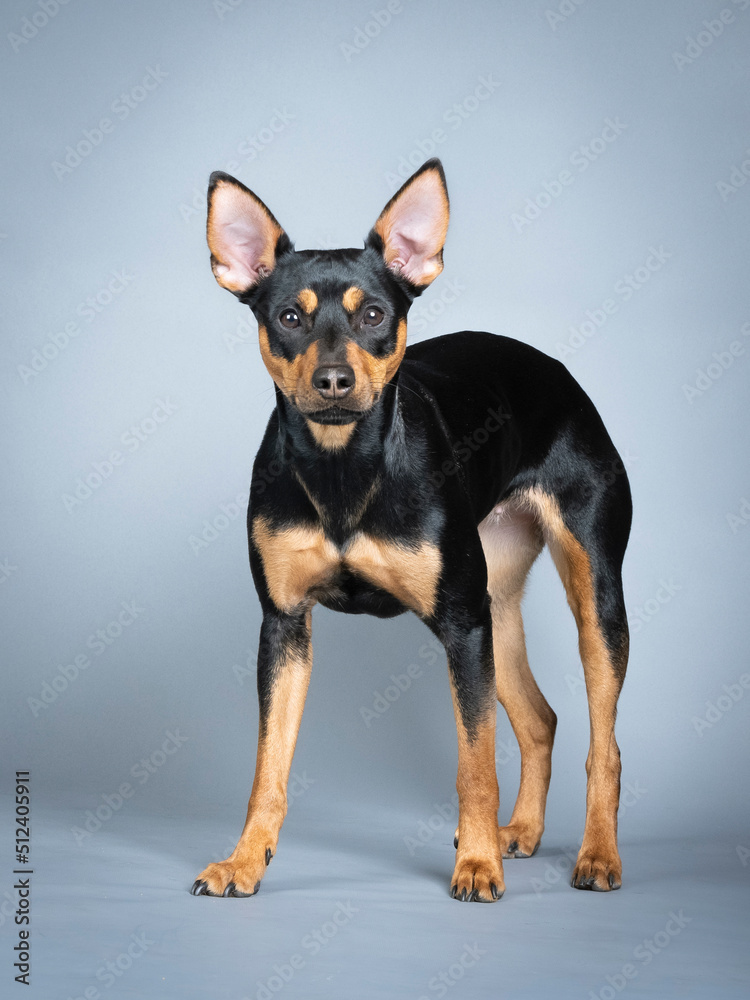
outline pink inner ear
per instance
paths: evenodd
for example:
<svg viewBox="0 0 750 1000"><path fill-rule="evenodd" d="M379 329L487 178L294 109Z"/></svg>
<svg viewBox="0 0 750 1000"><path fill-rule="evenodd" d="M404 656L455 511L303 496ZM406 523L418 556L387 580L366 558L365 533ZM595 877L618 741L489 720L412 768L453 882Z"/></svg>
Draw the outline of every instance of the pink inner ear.
<svg viewBox="0 0 750 1000"><path fill-rule="evenodd" d="M442 269L440 258L447 230L448 214L447 200L438 175L431 170L416 179L388 210L382 220L386 262L390 268L397 271L414 284L419 285L429 283Z"/></svg>
<svg viewBox="0 0 750 1000"><path fill-rule="evenodd" d="M274 261L274 248L281 231L260 203L249 194L229 183L220 183L213 194L208 230L208 239L211 252L218 262L214 267L214 272L221 285L233 291L244 291L256 284L261 276L261 269L272 269Z"/></svg>
<svg viewBox="0 0 750 1000"><path fill-rule="evenodd" d="M250 223L245 218L221 224L219 231L218 257L225 262L231 272L243 283L251 284L258 279L258 271L260 259L266 248L266 238L257 226Z"/></svg>

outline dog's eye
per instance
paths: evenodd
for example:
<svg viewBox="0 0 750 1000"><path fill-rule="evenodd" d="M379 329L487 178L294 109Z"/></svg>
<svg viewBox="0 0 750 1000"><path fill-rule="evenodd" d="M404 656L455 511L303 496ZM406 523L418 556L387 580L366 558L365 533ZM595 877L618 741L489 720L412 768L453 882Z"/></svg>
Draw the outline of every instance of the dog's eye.
<svg viewBox="0 0 750 1000"><path fill-rule="evenodd" d="M293 309L286 309L280 314L279 319L281 325L287 329L294 329L300 327L300 320L297 312Z"/></svg>
<svg viewBox="0 0 750 1000"><path fill-rule="evenodd" d="M362 320L364 325L375 327L379 326L382 322L384 318L384 312L379 307L371 306L365 310Z"/></svg>

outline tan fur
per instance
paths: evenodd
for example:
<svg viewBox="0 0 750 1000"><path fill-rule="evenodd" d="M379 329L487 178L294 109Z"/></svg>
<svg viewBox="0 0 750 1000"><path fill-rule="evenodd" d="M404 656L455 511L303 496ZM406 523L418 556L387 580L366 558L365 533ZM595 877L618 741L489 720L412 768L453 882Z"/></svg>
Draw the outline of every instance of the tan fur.
<svg viewBox="0 0 750 1000"><path fill-rule="evenodd" d="M499 898L505 888L503 875L502 854L498 834L499 793L495 766L495 738L496 716L494 705L489 706L485 718L481 720L471 738L464 725L453 680L451 675L451 687L458 738L458 755L457 788L459 803L458 845L455 868L451 883L457 896L475 894L480 901L493 902L491 883L496 886Z"/></svg>
<svg viewBox="0 0 750 1000"><path fill-rule="evenodd" d="M291 611L307 601L312 606L311 590L323 586L330 581L341 562L341 558L335 545L327 539L319 527L297 526L273 530L263 516L254 519L252 527L252 537L260 553L271 598L280 610Z"/></svg>
<svg viewBox="0 0 750 1000"><path fill-rule="evenodd" d="M434 610L442 562L440 550L432 543L424 542L417 548L412 549L364 534L356 534L345 549L345 564L352 570L389 593L424 617L431 615Z"/></svg>
<svg viewBox="0 0 750 1000"><path fill-rule="evenodd" d="M384 379L386 383L394 376L403 359L406 347L407 333L407 323L405 319L400 319L397 330L397 342L393 353L385 359L386 365L384 375Z"/></svg>
<svg viewBox="0 0 750 1000"><path fill-rule="evenodd" d="M350 286L344 293L342 299L342 303L346 311L352 313L359 309L364 299L364 291L360 288L356 286Z"/></svg>
<svg viewBox="0 0 750 1000"><path fill-rule="evenodd" d="M318 347L317 342L313 342L303 354L299 354L291 362L271 352L267 330L263 325L259 325L259 342L262 359L274 381L279 387L293 401L302 387L311 384L312 375L318 365Z"/></svg>
<svg viewBox="0 0 750 1000"><path fill-rule="evenodd" d="M318 341L314 341L303 354L298 355L290 361L271 352L268 332L265 326L259 325L259 343L262 359L274 381L289 399L298 405L303 412L321 409L321 396L312 386L312 377L319 363ZM384 386L396 373L405 352L407 333L406 320L400 320L397 332L397 342L393 354L383 358L376 358L350 340L346 346L346 359L355 373L355 387L346 397L347 406L358 411L367 411L379 397ZM345 446L355 425L317 425L326 428L319 433L314 430L312 424L307 422L319 445L329 450L336 450ZM303 289L303 293L316 294L308 289ZM305 298L310 305L311 299Z"/></svg>
<svg viewBox="0 0 750 1000"><path fill-rule="evenodd" d="M513 813L508 825L500 829L500 843L504 856L530 856L537 848L544 829L544 815L551 771L551 755L557 718L537 686L528 664L521 612L521 602L527 575L544 544L537 517L515 501L508 501L491 513L479 526L488 572L488 590L491 600L497 695L508 715L521 750L521 782Z"/></svg>
<svg viewBox="0 0 750 1000"><path fill-rule="evenodd" d="M307 420L307 425L313 437L318 445L326 451L337 451L343 449L348 443L355 429L355 422L336 425L326 425Z"/></svg>
<svg viewBox="0 0 750 1000"><path fill-rule="evenodd" d="M628 649L623 649L618 657L612 655L600 628L596 606L592 569L587 553L564 524L557 501L537 488L527 491L527 500L539 514L548 546L565 588L579 630L579 647L584 670L589 705L590 727L590 747L586 765L588 777L586 821L583 841L573 878L593 876L599 889L608 890L610 874L617 886L621 881L621 865L616 840L620 779L620 757L614 733L617 700L621 689Z"/></svg>
<svg viewBox="0 0 750 1000"><path fill-rule="evenodd" d="M304 312L309 315L318 307L318 298L316 294L312 289L305 288L300 290L297 296L297 301Z"/></svg>
<svg viewBox="0 0 750 1000"><path fill-rule="evenodd" d="M347 361L354 371L357 386L366 385L371 386L369 405L378 398L384 387L395 374L403 358L406 347L407 331L406 320L402 319L398 323L396 345L392 354L378 359L351 340L347 345Z"/></svg>
<svg viewBox="0 0 750 1000"><path fill-rule="evenodd" d="M335 587L337 575L343 568L359 575L391 594L407 606L423 616L433 613L442 561L438 547L426 542L416 549L408 548L360 533L354 535L343 550L339 550L325 535L321 527L296 526L274 530L263 516L259 516L253 521L252 538L260 553L271 598L281 610L290 611L306 603L310 606L317 600L314 592Z"/></svg>
<svg viewBox="0 0 750 1000"><path fill-rule="evenodd" d="M255 892L266 870L268 853L275 854L280 829L287 811L287 785L312 667L311 651L306 657L290 656L280 665L272 688L270 709L264 726L259 733L255 776L243 831L235 849L225 861L209 865L197 878L206 881L210 893L220 896L231 881L239 892L250 894ZM307 622L308 634L310 629L310 616L308 611Z"/></svg>

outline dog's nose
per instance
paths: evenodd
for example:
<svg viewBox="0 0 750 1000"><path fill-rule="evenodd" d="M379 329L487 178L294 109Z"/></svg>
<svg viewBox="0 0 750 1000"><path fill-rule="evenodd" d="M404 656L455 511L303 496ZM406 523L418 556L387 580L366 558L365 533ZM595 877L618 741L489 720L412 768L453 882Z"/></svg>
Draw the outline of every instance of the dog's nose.
<svg viewBox="0 0 750 1000"><path fill-rule="evenodd" d="M348 394L355 384L355 377L353 369L349 365L321 366L313 373L312 384L324 398L340 398Z"/></svg>

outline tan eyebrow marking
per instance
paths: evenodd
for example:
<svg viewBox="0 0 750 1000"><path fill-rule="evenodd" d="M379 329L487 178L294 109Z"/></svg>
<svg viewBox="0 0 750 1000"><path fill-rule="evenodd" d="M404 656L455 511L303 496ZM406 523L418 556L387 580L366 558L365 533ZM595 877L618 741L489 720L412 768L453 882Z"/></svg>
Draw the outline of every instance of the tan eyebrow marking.
<svg viewBox="0 0 750 1000"><path fill-rule="evenodd" d="M297 301L306 314L310 314L318 307L318 298L316 294L312 289L304 288L297 294Z"/></svg>
<svg viewBox="0 0 750 1000"><path fill-rule="evenodd" d="M349 312L355 312L360 306L364 299L364 291L360 288L356 286L350 286L344 293L342 299L342 303L345 309Z"/></svg>

